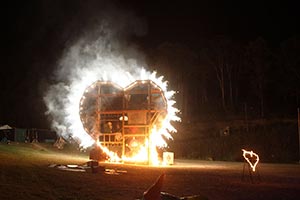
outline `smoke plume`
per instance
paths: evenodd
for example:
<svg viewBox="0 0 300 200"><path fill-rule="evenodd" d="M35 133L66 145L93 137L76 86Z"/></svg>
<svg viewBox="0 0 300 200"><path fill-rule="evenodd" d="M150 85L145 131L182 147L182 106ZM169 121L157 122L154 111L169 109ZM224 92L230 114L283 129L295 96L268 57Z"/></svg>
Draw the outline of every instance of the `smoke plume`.
<svg viewBox="0 0 300 200"><path fill-rule="evenodd" d="M139 79L142 69L145 65L144 56L137 51L127 42L130 36L144 34L146 29L142 21L137 19L131 12L121 10L109 4L102 7L97 4L97 6L89 5L81 13L83 17L78 25L84 24L77 35L66 48L57 65L57 69L54 73L56 81L57 82L49 87L44 99L48 109L46 114L50 116L52 123L52 127L58 134L67 139L71 136L79 140L82 146L89 146L94 142L88 134L84 130L80 120L79 111L79 103L85 89L97 80L106 81L112 81L122 86L128 85L136 79ZM74 27L74 22L70 22Z"/></svg>

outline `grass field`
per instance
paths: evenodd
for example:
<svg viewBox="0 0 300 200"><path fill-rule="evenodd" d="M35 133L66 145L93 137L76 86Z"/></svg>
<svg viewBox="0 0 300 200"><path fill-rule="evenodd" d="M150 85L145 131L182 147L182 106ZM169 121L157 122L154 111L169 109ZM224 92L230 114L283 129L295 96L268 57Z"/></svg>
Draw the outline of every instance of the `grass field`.
<svg viewBox="0 0 300 200"><path fill-rule="evenodd" d="M258 181L258 176L254 177L255 183L251 183L247 175L245 180L241 180L243 168L243 163L235 162L198 161L194 160L179 160L175 159L175 164L169 167L153 167L134 165L108 164L101 163L106 169L112 172L118 171L120 173L111 173L97 172L99 173L66 171L48 167L53 163L62 165L71 164L82 164L88 162L88 154L79 152L72 150L58 150L49 145L35 144L0 144L0 199L15 199L26 200L30 199L77 200L94 200L98 199L113 200L133 200L141 197L143 193L157 178L160 174L165 173L166 177L163 187L163 191L179 196L194 195L199 194L211 199L299 199L300 195L300 164L259 164L258 168L261 181Z"/></svg>

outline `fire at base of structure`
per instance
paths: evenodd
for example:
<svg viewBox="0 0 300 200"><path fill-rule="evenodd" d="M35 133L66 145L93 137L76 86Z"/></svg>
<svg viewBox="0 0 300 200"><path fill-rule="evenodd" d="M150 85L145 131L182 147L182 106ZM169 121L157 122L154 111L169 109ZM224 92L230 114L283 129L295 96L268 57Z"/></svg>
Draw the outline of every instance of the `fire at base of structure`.
<svg viewBox="0 0 300 200"><path fill-rule="evenodd" d="M161 88L152 81L151 80L141 81L139 80L134 82L124 89L121 87L111 82L98 81L94 83L85 90L80 102L80 117L86 132L103 147L107 148L110 152L114 152L119 158L133 158L143 147L146 152L146 158L139 159L139 161L150 162L152 154L151 145L151 133L153 129L159 130L162 125L161 123L167 115L167 101ZM98 157L99 160L104 158Z"/></svg>

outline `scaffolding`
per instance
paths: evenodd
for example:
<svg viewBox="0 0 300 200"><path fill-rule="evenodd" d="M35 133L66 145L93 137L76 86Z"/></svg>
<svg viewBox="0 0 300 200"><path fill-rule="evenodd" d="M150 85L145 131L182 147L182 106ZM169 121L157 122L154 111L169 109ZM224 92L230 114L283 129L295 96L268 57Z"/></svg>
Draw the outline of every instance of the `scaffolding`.
<svg viewBox="0 0 300 200"><path fill-rule="evenodd" d="M135 152L135 148L140 144L144 144L146 140L151 143L150 136L151 130L156 126L160 126L159 122L164 119L167 113L167 101L161 88L151 80L137 80L124 89L113 82L108 82L98 81L94 83L86 89L80 103L80 117L86 132L92 136L97 141L99 141L102 146L106 146L109 150L115 152L121 157L125 156L130 157L131 154ZM150 164L150 145L148 145L148 164Z"/></svg>

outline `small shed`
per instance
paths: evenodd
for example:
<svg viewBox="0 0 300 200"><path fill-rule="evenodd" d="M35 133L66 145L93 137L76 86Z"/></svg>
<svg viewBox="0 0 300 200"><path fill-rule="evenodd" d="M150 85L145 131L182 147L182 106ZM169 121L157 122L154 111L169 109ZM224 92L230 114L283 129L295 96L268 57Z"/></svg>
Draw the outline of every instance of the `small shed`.
<svg viewBox="0 0 300 200"><path fill-rule="evenodd" d="M5 142L5 143L10 141L14 141L14 129L10 126L6 124L7 125L4 125L0 126L0 140L1 142Z"/></svg>

